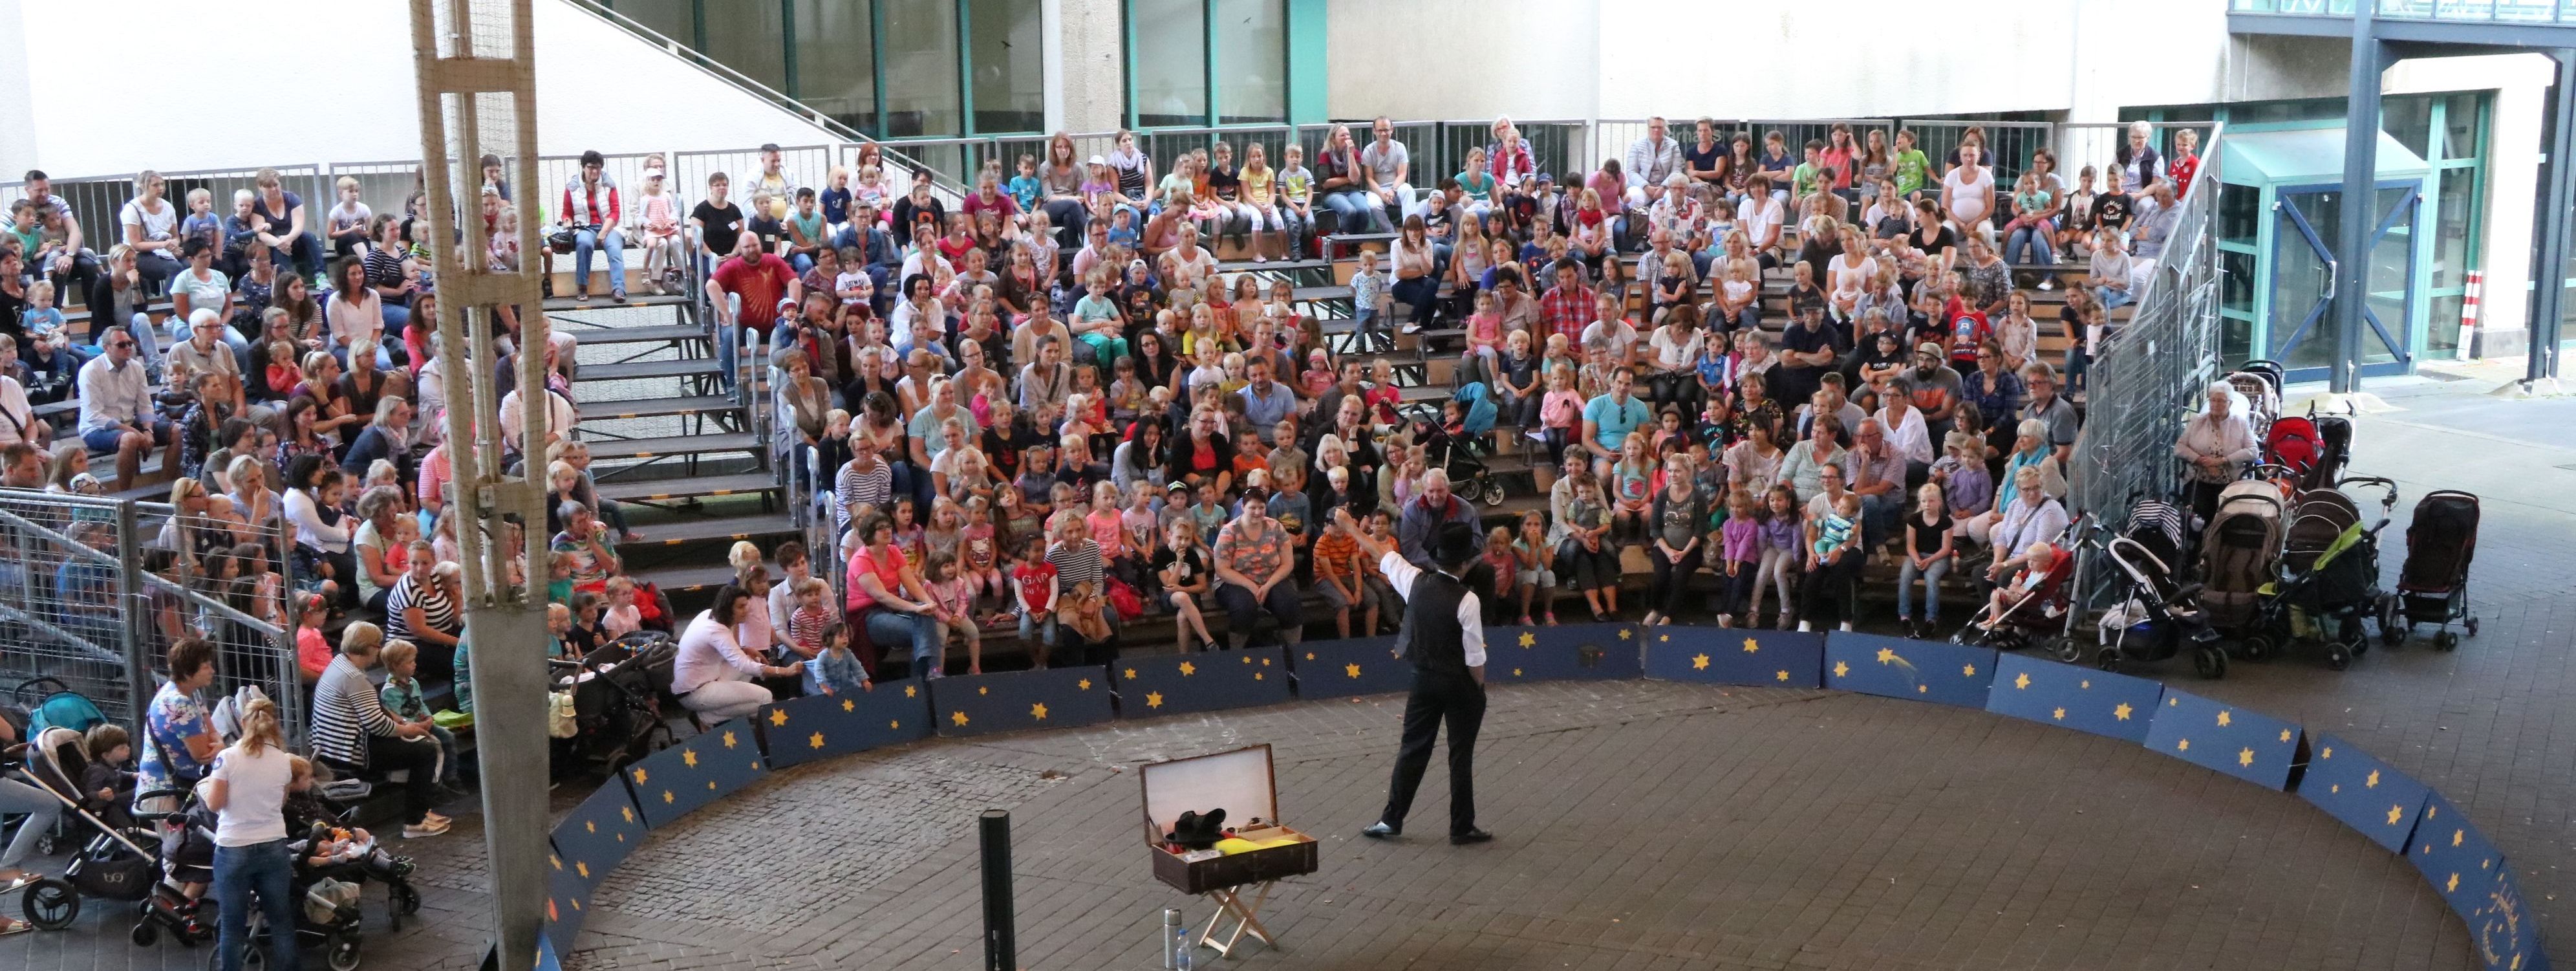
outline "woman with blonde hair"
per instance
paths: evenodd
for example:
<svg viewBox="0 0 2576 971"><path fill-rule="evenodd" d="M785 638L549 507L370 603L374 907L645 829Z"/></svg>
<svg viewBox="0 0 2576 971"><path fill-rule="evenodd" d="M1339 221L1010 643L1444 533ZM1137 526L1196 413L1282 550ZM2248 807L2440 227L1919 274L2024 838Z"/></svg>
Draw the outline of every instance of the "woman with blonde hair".
<svg viewBox="0 0 2576 971"><path fill-rule="evenodd" d="M268 959L274 967L296 968L296 897L291 888L292 870L283 806L293 774L275 703L262 697L244 706L239 740L216 755L212 770L198 788L203 805L217 814L213 868L218 907L219 968L234 971L243 966L254 893L269 932Z"/></svg>

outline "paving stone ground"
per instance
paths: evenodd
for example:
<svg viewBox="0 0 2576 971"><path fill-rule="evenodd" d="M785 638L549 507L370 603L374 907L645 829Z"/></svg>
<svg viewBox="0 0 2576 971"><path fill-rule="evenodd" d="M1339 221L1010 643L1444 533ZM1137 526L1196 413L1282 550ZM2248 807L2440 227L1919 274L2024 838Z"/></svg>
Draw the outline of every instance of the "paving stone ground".
<svg viewBox="0 0 2576 971"><path fill-rule="evenodd" d="M1352 838L1382 801L1401 697L1324 702L917 746L789 770L662 832L605 883L568 968L980 968L974 814L995 806L1014 812L1021 965L1031 968L1150 968L1160 908L1210 909L1151 880L1137 817L1136 764L1265 741L1275 744L1285 820L1323 837L1321 873L1282 885L1264 912L1286 947L1243 959L1284 968L1699 968L1744 969L2227 968L2413 969L2472 967L2465 933L2408 866L2300 802L2116 742L1962 710L1851 695L1625 682L1497 687L1480 752L1481 819L1501 840L1458 850L1437 839L1448 794L1436 771L1416 804L1415 835L1390 845ZM2576 956L2576 912L2555 905L2576 887L2570 813L2576 802L2576 605L2565 555L2576 530L2576 451L2557 443L2576 402L2502 403L2428 385L2359 425L2355 470L2399 478L2406 508L2430 487L2469 488L2487 499L2475 585L2483 633L2454 653L2377 649L2340 674L2307 657L2238 666L2224 682L2200 682L2179 668L2149 672L2218 698L2339 734L2447 792L2504 848L2556 953ZM423 857L424 921L367 943L372 967L469 968L484 939L480 834L469 815L449 837L405 845ZM98 906L70 931L0 939L0 968L203 968L206 951L130 946L124 916ZM2382 560L2392 576L2403 553L2402 520Z"/></svg>

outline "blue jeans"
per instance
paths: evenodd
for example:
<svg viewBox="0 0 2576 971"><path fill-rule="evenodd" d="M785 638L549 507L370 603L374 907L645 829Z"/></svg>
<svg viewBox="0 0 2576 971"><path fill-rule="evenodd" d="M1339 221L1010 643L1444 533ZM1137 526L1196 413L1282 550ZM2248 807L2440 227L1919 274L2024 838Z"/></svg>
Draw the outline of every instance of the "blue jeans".
<svg viewBox="0 0 2576 971"><path fill-rule="evenodd" d="M2036 224L2024 226L2012 230L2007 240L2004 254L2007 262L2016 265L2049 264L2055 263L2056 259L2051 242L2053 231L2045 221ZM2025 258L2035 254L2036 260Z"/></svg>
<svg viewBox="0 0 2576 971"><path fill-rule="evenodd" d="M587 228L575 230L573 259L574 287L578 294L587 294L591 270L591 256L594 250L605 248L613 291L622 293L625 285L624 264L624 243L621 231L616 227L604 227L595 229ZM393 324L388 320L389 329Z"/></svg>
<svg viewBox="0 0 2576 971"><path fill-rule="evenodd" d="M1024 644L1041 644L1051 652L1058 642L1058 616L1052 612L1045 613L1042 618L1034 617L1025 609L1018 612L1018 634Z"/></svg>
<svg viewBox="0 0 2576 971"><path fill-rule="evenodd" d="M219 907L219 950L221 971L239 971L243 966L243 952L248 946L248 922L254 893L266 924L269 941L268 968L292 971L298 966L295 917L296 900L291 887L291 854L284 839L249 846L235 847L216 846L214 858L214 891Z"/></svg>
<svg viewBox="0 0 2576 971"><path fill-rule="evenodd" d="M1927 624L1941 621L1941 575L1950 572L1950 556L1933 557L1932 565L1919 570L1914 568L1914 558L1909 550L1905 562L1896 568L1896 616L1901 619L1914 617L1914 578L1923 577L1923 622Z"/></svg>
<svg viewBox="0 0 2576 971"><path fill-rule="evenodd" d="M1392 294L1396 303L1411 308L1408 322L1418 325L1426 324L1432 316L1438 290L1438 280L1430 275L1395 281L1392 287Z"/></svg>
<svg viewBox="0 0 2576 971"><path fill-rule="evenodd" d="M2129 304L2134 300L2131 291L2126 289L2115 289L2107 287L2096 287L2095 290L2098 301L2105 311Z"/></svg>
<svg viewBox="0 0 2576 971"><path fill-rule="evenodd" d="M1382 208L1377 205L1373 196L1360 189L1346 189L1323 194L1320 203L1337 215L1337 233L1392 233L1393 229Z"/></svg>
<svg viewBox="0 0 2576 971"><path fill-rule="evenodd" d="M890 645L909 640L911 647L911 670L915 675L928 678L942 677L939 624L931 615L907 613L880 606L866 612L865 627L871 642L878 645L882 655Z"/></svg>

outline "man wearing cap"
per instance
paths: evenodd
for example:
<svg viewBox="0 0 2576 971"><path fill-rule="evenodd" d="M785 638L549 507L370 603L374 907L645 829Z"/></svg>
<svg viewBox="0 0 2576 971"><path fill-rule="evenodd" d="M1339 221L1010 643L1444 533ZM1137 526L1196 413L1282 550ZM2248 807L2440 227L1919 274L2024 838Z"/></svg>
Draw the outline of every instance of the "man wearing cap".
<svg viewBox="0 0 2576 971"><path fill-rule="evenodd" d="M1956 413L1962 398L1961 378L1958 372L1946 366L1947 352L1943 344L1934 340L1924 340L1916 345L1912 369L1901 376L1914 408L1922 412L1927 438L1932 441L1942 441L1955 426Z"/></svg>
<svg viewBox="0 0 2576 971"><path fill-rule="evenodd" d="M1473 792L1473 746L1485 711L1484 666L1487 660L1479 595L1459 573L1479 552L1476 526L1443 523L1430 547L1434 569L1424 570L1367 536L1346 507L1334 512L1336 526L1355 539L1364 557L1372 558L1405 603L1396 652L1416 669L1405 711L1401 742L1387 801L1378 821L1361 833L1376 840L1398 837L1430 759L1432 747L1443 721L1448 727L1451 800L1450 842L1456 846L1491 841L1493 835L1475 826Z"/></svg>
<svg viewBox="0 0 2576 971"><path fill-rule="evenodd" d="M738 236L732 258L719 265L710 278L711 302L717 316L719 377L726 387L732 387L739 346L747 333L766 339L782 305L792 306L802 298L802 283L784 260L764 248L757 234L743 233Z"/></svg>

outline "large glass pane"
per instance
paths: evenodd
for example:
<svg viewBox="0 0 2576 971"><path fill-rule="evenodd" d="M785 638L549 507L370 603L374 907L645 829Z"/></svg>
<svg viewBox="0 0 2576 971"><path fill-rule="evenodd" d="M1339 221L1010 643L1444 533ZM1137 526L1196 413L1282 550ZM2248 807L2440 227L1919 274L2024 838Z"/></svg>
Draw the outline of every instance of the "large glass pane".
<svg viewBox="0 0 2576 971"><path fill-rule="evenodd" d="M614 11L685 46L696 48L699 42L695 34L695 20L692 0L614 0L609 5Z"/></svg>
<svg viewBox="0 0 2576 971"><path fill-rule="evenodd" d="M2399 96L2384 99L2382 109L2382 127L2384 131L2420 157L2428 153L2431 106L2431 98L2427 96Z"/></svg>
<svg viewBox="0 0 2576 971"><path fill-rule="evenodd" d="M2473 236L2476 213L2482 205L2478 174L2473 168L2436 169L2436 235L2429 284L2435 290L2463 286L2475 247Z"/></svg>
<svg viewBox="0 0 2576 971"><path fill-rule="evenodd" d="M2364 365L2396 361L2399 352L2409 349L2411 321L2414 217L2420 207L2411 200L2386 233L2375 239L2371 250L2366 305L2376 319L2379 330L2372 330L2370 321L2364 321L2361 345ZM2403 189L2383 188L2378 191L2374 209L2379 218L2383 219L2405 194Z"/></svg>
<svg viewBox="0 0 2576 971"><path fill-rule="evenodd" d="M1201 0L1131 0L1128 6L1133 47L1129 52L1129 71L1134 85L1132 110L1140 127L1204 125L1207 119L1206 61L1207 55L1205 10Z"/></svg>
<svg viewBox="0 0 2576 971"><path fill-rule="evenodd" d="M2228 250L2220 252L2221 286L2221 310L2250 315L2252 311L2256 259L2253 253Z"/></svg>
<svg viewBox="0 0 2576 971"><path fill-rule="evenodd" d="M1286 85L1285 0L1234 0L1217 5L1217 101L1223 124L1285 122Z"/></svg>
<svg viewBox="0 0 2576 971"><path fill-rule="evenodd" d="M976 133L1036 132L1044 126L1041 53L1043 38L1040 0L970 0L968 8L972 98Z"/></svg>
<svg viewBox="0 0 2576 971"><path fill-rule="evenodd" d="M2471 158L2479 155L2480 111L2482 98L2476 93L2460 93L2447 96L2443 151L2443 159Z"/></svg>
<svg viewBox="0 0 2576 971"><path fill-rule="evenodd" d="M794 40L797 66L795 94L800 101L858 130L873 133L876 129L874 52L871 44L872 22L871 0L793 0Z"/></svg>
<svg viewBox="0 0 2576 971"><path fill-rule="evenodd" d="M782 5L776 0L746 0L736 3L709 6L705 20L706 45L703 51L709 58L775 90L784 92L787 86L785 74L785 31Z"/></svg>
<svg viewBox="0 0 2576 971"><path fill-rule="evenodd" d="M888 137L951 136L962 133L957 44L956 8L953 0L880 0L884 11L882 40L887 116L884 121Z"/></svg>
<svg viewBox="0 0 2576 971"><path fill-rule="evenodd" d="M2460 325L2466 298L2459 296L2433 297L2429 304L2429 315L2426 336L2426 357L2430 359L2451 359L2459 356Z"/></svg>
<svg viewBox="0 0 2576 971"><path fill-rule="evenodd" d="M2334 345L2329 323L2320 312L2327 296L2330 277L2325 254L2310 243L2290 214L2294 208L2321 241L2329 242L2336 237L2338 191L2284 193L2275 228L2275 253L2266 354L2293 369L2329 367Z"/></svg>
<svg viewBox="0 0 2576 971"><path fill-rule="evenodd" d="M2222 185L2219 206L2220 239L2230 242L2252 243L2257 233L2261 190L2254 186Z"/></svg>

